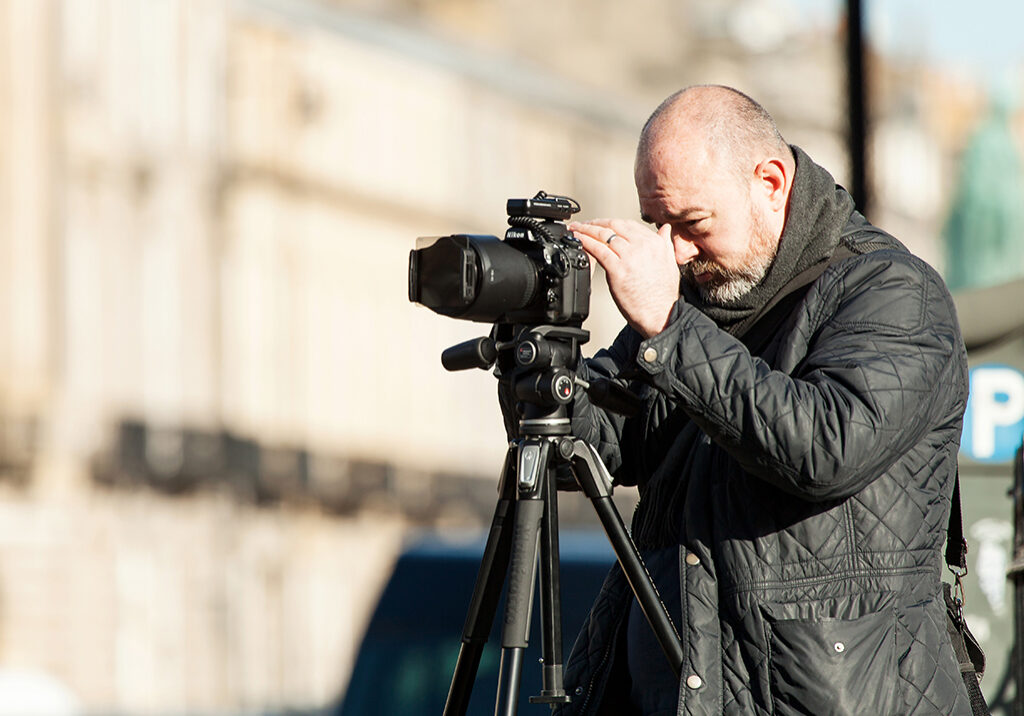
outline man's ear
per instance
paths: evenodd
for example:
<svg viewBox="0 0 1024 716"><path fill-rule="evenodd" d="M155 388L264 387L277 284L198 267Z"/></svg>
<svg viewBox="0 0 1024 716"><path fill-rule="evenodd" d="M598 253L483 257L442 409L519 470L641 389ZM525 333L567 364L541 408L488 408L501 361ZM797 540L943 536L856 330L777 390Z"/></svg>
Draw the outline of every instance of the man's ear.
<svg viewBox="0 0 1024 716"><path fill-rule="evenodd" d="M785 209L791 177L783 160L778 158L770 158L761 162L755 169L755 190L765 199L772 210L777 212Z"/></svg>

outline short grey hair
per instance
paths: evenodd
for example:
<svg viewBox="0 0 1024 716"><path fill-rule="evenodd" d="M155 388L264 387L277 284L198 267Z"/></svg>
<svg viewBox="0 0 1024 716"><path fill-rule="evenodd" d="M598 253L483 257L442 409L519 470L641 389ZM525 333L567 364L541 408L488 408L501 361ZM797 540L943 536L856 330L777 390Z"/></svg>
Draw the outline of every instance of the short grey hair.
<svg viewBox="0 0 1024 716"><path fill-rule="evenodd" d="M646 121L642 130L637 150L637 162L647 156L652 149L656 136L674 119L684 114L691 126L696 125L704 131L706 140L713 155L728 163L727 169L746 182L758 158L767 153L778 153L791 159L792 153L773 119L763 106L741 91L722 85L695 85L678 91L664 100Z"/></svg>

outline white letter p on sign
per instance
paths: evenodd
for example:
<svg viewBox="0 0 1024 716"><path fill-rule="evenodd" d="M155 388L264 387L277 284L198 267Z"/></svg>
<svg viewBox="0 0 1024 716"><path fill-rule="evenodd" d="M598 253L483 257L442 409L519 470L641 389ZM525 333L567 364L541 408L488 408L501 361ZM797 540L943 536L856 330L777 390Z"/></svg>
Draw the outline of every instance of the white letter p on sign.
<svg viewBox="0 0 1024 716"><path fill-rule="evenodd" d="M1000 367L986 367L973 371L971 393L973 427L971 436L974 454L979 459L984 459L992 456L996 447L996 428L1015 425L1024 417L1024 376L1016 370Z"/></svg>

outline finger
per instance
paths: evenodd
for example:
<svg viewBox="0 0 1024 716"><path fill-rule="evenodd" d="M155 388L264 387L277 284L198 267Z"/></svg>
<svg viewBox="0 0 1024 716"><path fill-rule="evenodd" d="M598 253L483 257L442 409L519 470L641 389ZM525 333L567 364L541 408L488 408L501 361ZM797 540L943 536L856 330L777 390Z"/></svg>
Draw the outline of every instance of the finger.
<svg viewBox="0 0 1024 716"><path fill-rule="evenodd" d="M622 245L625 241L624 238L611 229L604 229L598 234L597 238L615 251L615 248L612 248L612 242L618 239L618 244Z"/></svg>
<svg viewBox="0 0 1024 716"><path fill-rule="evenodd" d="M574 222L569 225L569 229L578 234L582 234L598 240L604 240L611 230L606 224L606 222L599 223L589 221L585 222Z"/></svg>
<svg viewBox="0 0 1024 716"><path fill-rule="evenodd" d="M590 219L584 222L575 222L569 225L569 229L584 232L595 238L605 239L609 234L601 229L608 230L625 239L626 243L646 242L660 237L663 239L670 236L671 226L666 224L656 230L652 229L649 225L632 220L620 219Z"/></svg>
<svg viewBox="0 0 1024 716"><path fill-rule="evenodd" d="M589 223L576 225L574 233L581 236L586 236L603 242L615 251L617 248L612 246L613 242L620 248L628 243L627 238L622 233L617 231L616 226L619 222L608 222L612 226L606 226L602 224L593 224ZM621 255L620 251L615 252Z"/></svg>
<svg viewBox="0 0 1024 716"><path fill-rule="evenodd" d="M577 237L585 251L590 255L607 271L611 265L620 258L612 249L609 245L586 234L580 233Z"/></svg>
<svg viewBox="0 0 1024 716"><path fill-rule="evenodd" d="M592 226L610 228L611 224L617 220L609 218L595 218L591 219L574 221L569 224L570 228L577 226Z"/></svg>
<svg viewBox="0 0 1024 716"><path fill-rule="evenodd" d="M587 233L593 235L600 234L602 230L611 230L623 235L623 230L628 232L629 228L628 223L618 219L604 218L590 219L585 221L575 222L568 227L571 229L576 229L583 230Z"/></svg>

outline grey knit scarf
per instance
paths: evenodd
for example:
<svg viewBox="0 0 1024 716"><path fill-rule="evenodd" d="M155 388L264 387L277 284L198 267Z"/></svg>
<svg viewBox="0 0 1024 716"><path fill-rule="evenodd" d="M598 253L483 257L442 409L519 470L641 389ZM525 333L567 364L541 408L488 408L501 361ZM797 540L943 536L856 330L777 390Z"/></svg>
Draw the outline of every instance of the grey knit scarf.
<svg viewBox="0 0 1024 716"><path fill-rule="evenodd" d="M796 172L789 199L787 218L776 256L762 280L744 296L724 306L707 304L695 289L683 281L682 292L684 299L710 317L724 330L732 332L738 329L744 320L753 315L796 275L813 265L831 256L839 240L840 235L854 208L853 200L825 169L815 163L798 147L792 146L796 162Z"/></svg>

